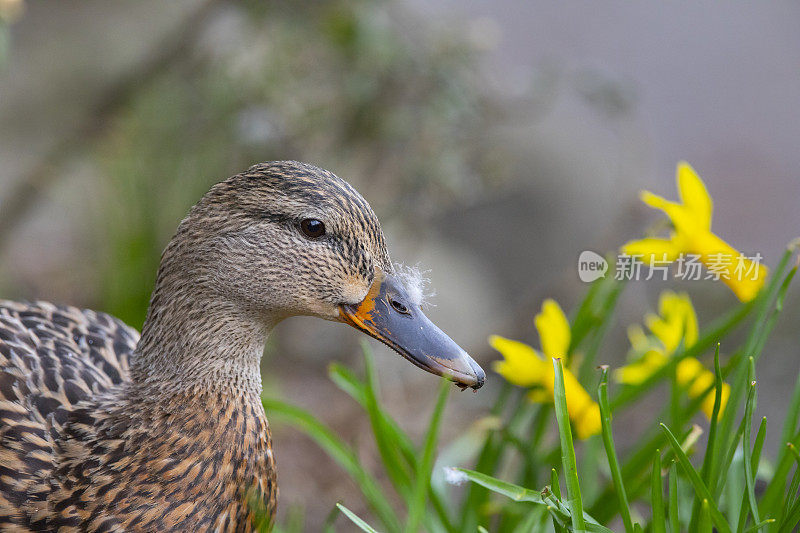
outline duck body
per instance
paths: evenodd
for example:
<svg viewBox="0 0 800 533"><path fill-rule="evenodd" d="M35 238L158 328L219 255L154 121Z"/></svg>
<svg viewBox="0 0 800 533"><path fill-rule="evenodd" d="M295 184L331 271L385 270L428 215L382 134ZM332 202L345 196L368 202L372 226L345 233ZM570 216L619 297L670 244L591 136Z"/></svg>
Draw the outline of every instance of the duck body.
<svg viewBox="0 0 800 533"><path fill-rule="evenodd" d="M42 302L28 304L0 300L0 531L251 531L256 508L271 515L276 505L276 476L268 425L258 395L217 390L201 390L167 395L144 393L131 385L129 362L139 338L138 332L106 314Z"/></svg>
<svg viewBox="0 0 800 533"><path fill-rule="evenodd" d="M254 531L259 523L274 517L278 492L270 432L260 398L262 390L260 362L266 337L277 322L299 314L346 323L385 343L419 367L476 389L483 385L484 373L472 359L422 314L420 299L389 260L379 222L365 200L348 184L330 172L302 163L286 161L259 164L216 185L192 208L165 249L141 334L107 314L44 302L20 303L0 300L0 531L90 532L111 531Z"/></svg>

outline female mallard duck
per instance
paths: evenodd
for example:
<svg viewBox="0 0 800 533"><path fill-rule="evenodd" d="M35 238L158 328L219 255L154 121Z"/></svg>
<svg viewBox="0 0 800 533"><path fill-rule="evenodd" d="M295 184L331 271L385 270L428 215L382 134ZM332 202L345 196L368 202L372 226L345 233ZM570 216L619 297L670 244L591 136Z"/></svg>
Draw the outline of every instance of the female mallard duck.
<svg viewBox="0 0 800 533"><path fill-rule="evenodd" d="M349 184L327 171L298 162L273 162L255 166L214 186L189 212L165 250L142 333L103 313L43 303L27 304L0 301L0 530L25 531L248 531L253 529L252 497L262 500L273 516L278 492L268 424L261 403L260 359L268 332L282 319L295 315L309 315L347 323L390 346L417 366L477 390L484 382L484 373L474 361L420 312L418 292L392 268L380 226L370 206Z"/></svg>

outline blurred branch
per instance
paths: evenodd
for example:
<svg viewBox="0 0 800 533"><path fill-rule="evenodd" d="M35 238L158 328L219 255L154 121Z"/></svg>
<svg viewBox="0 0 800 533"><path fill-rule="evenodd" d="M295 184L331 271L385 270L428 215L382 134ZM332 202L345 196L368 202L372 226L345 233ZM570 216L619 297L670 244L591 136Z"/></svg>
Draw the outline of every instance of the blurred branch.
<svg viewBox="0 0 800 533"><path fill-rule="evenodd" d="M187 55L205 27L205 23L209 15L223 0L205 0L160 42L155 45L151 54L147 54L142 62L115 81L104 91L79 127L59 141L42 160L12 186L0 208L0 251L12 233L48 187L52 185L61 174L60 169L65 161L72 155L84 149L98 139L108 126L110 121L141 89Z"/></svg>

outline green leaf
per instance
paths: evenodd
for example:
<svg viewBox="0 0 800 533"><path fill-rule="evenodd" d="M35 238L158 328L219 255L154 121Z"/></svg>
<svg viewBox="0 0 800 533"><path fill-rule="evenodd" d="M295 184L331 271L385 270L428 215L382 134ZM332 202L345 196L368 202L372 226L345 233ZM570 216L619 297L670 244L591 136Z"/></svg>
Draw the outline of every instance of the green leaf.
<svg viewBox="0 0 800 533"><path fill-rule="evenodd" d="M586 348L578 370L578 377L580 382L587 384L594 374L596 356L603 342L614 323L614 312L620 295L626 284L610 280L610 287L605 298L602 302L602 306L596 311L599 321L587 347ZM572 349L569 353L576 353Z"/></svg>
<svg viewBox="0 0 800 533"><path fill-rule="evenodd" d="M329 364L329 377L339 388L353 398L367 412L367 397L366 384L359 379L352 370L336 362ZM389 433L389 438L396 443L411 468L416 468L416 452L409 436L398 426L396 422L386 411L382 409L378 411L383 419L382 428Z"/></svg>
<svg viewBox="0 0 800 533"><path fill-rule="evenodd" d="M756 385L754 371L754 360L750 356L749 361L750 373L749 371L750 387L745 407L745 421L743 438L744 468L745 481L750 511L754 523L760 523L757 501L755 495L755 480L753 467L752 463L753 455L751 451L751 437L752 417L756 399Z"/></svg>
<svg viewBox="0 0 800 533"><path fill-rule="evenodd" d="M726 481L727 474L734 459L736 451L743 434L745 422L743 418L736 432L731 437L727 451L725 455L720 472L720 478L717 482L715 495L719 494Z"/></svg>
<svg viewBox="0 0 800 533"><path fill-rule="evenodd" d="M766 417L763 417L757 433L751 456L749 459L751 465L751 469L755 476L757 474L760 457L765 438L766 430ZM747 521L749 506L749 490L745 487L741 499L739 520L738 522L737 531L742 532ZM747 457L743 452L743 463Z"/></svg>
<svg viewBox="0 0 800 533"><path fill-rule="evenodd" d="M511 483L506 482L485 474L471 470L459 468L453 468L458 472L462 473L469 480L494 492L507 497L515 501L523 502L544 503L540 492L522 487Z"/></svg>
<svg viewBox="0 0 800 533"><path fill-rule="evenodd" d="M583 514L583 508L574 449L567 405L562 363L560 359L553 358L554 374L554 403L560 438L562 462L564 470L569 503L572 510L571 516L573 529L578 532L587 530Z"/></svg>
<svg viewBox="0 0 800 533"><path fill-rule="evenodd" d="M712 533L713 530L710 510L710 506L708 500L703 499L701 504L701 508L700 519L697 531L700 533Z"/></svg>
<svg viewBox="0 0 800 533"><path fill-rule="evenodd" d="M436 404L426 434L421 461L418 464L413 492L409 501L408 518L405 532L414 533L417 529L426 507L426 499L429 489L441 421L449 391L450 382L442 377Z"/></svg>
<svg viewBox="0 0 800 533"><path fill-rule="evenodd" d="M555 468L551 468L551 490L556 499L560 499L561 495L560 484L557 472ZM553 516L552 520L555 532L558 533L566 533L567 529L559 522L555 516Z"/></svg>
<svg viewBox="0 0 800 533"><path fill-rule="evenodd" d="M774 318L776 314L772 313L772 319L768 318L773 302L776 298L782 301L782 295L786 290L794 274L784 275L790 258L794 252L794 244L791 244L785 251L771 278L751 303L755 306L756 314L742 352L757 361L761 353L765 341L775 322ZM730 395L728 401L730 406L721 417L719 430L721 435L730 434L738 410L732 406L738 406L748 389L748 382L746 378L748 373L747 360L741 359L733 372ZM774 501L776 494L782 493L785 486L781 484L780 488L768 486L765 496L772 490L775 494L770 494L768 498L762 498L762 502ZM762 515L766 516L774 513L765 509L760 509ZM780 483L786 483L784 478Z"/></svg>
<svg viewBox="0 0 800 533"><path fill-rule="evenodd" d="M701 471L703 480L713 493L714 483L711 477L714 470L714 463L715 453L717 445L716 440L722 397L723 386L722 373L720 367L719 359L720 343L718 342L715 347L714 364L715 381L714 382L715 398L710 421L708 441Z"/></svg>
<svg viewBox="0 0 800 533"><path fill-rule="evenodd" d="M338 509L363 531L367 533L379 533L363 520L339 502L336 505Z"/></svg>
<svg viewBox="0 0 800 533"><path fill-rule="evenodd" d="M533 511L527 512L525 516L519 524L514 529L514 533L529 533L541 530L544 522L547 518L548 514L546 509L542 506L536 506Z"/></svg>
<svg viewBox="0 0 800 533"><path fill-rule="evenodd" d="M347 472L360 488L367 502L378 517L389 531L400 531L401 527L399 521L387 499L383 496L383 491L375 480L362 466L358 458L351 448L338 437L327 427L306 411L278 400L264 398L262 402L265 410L273 421L283 421L304 432L313 440L335 461Z"/></svg>
<svg viewBox="0 0 800 533"><path fill-rule="evenodd" d="M453 470L462 474L469 480L490 490L518 502L529 502L545 506L561 520L570 519L569 515L574 514L569 504L561 501L557 497L555 501L556 505L549 504L543 497L543 493L506 482L479 472L460 468L453 468ZM586 525L585 531L603 533L613 533L611 530L601 525L591 517L584 513L583 518ZM553 497L552 491L546 491Z"/></svg>
<svg viewBox="0 0 800 533"><path fill-rule="evenodd" d="M328 365L328 373L329 377L339 389L347 394L363 407L366 407L366 394L364 390L365 385L355 374L352 370L338 362L333 362ZM338 514L338 507L336 509Z"/></svg>
<svg viewBox="0 0 800 533"><path fill-rule="evenodd" d="M663 497L662 493L663 489L661 473L661 451L657 449L654 455L653 465L651 477L651 495L652 517L651 524L653 533L666 533L666 521Z"/></svg>
<svg viewBox="0 0 800 533"><path fill-rule="evenodd" d="M560 499L561 497L560 483L556 469L552 467L551 472L551 489L555 496Z"/></svg>
<svg viewBox="0 0 800 533"><path fill-rule="evenodd" d="M780 517L779 523L782 527L788 515L789 510L795 501L798 490L800 487L800 453L794 445L789 441L786 445L790 451L795 460L795 469L790 484L789 491L785 494Z"/></svg>
<svg viewBox="0 0 800 533"><path fill-rule="evenodd" d="M614 485L619 501L619 507L624 527L627 532L633 532L633 524L628 499L623 482L619 463L615 449L611 423L611 412L608 399L608 366L602 367L602 374L600 383L598 387L598 398L601 415L602 437Z"/></svg>
<svg viewBox="0 0 800 533"><path fill-rule="evenodd" d="M762 503L759 509L764 516L774 515L777 509L776 504L780 504L781 496L784 492L787 478L791 469L792 458L787 452L787 448L782 447L779 451L773 476L766 488L762 497ZM797 433L797 422L800 417L800 373L798 375L788 407L781 434L781 443L789 443L793 442ZM785 508L781 511L786 512Z"/></svg>
<svg viewBox="0 0 800 533"><path fill-rule="evenodd" d="M777 521L773 518L768 518L770 519L766 519L759 523L752 526L746 530L745 529L745 533L749 533L757 531L768 525L776 522Z"/></svg>
<svg viewBox="0 0 800 533"><path fill-rule="evenodd" d="M662 423L660 425L666 436L680 465L683 469L695 490L701 497L707 501L711 518L718 529L723 533L731 533L731 528L712 500L711 494L708 489L702 481L697 471L692 465L676 438L666 425Z"/></svg>
<svg viewBox="0 0 800 533"><path fill-rule="evenodd" d="M671 533L680 533L679 503L677 466L674 461L670 467L668 476L669 488L669 520Z"/></svg>
<svg viewBox="0 0 800 533"><path fill-rule="evenodd" d="M387 434L387 439L398 447L409 468L416 470L417 466L417 453L409 436L400 428L396 422L385 410L381 409L377 399L371 400L368 396L374 396L374 392L370 393L367 389L367 385L360 380L350 369L338 363L332 363L329 367L329 377L338 387L350 396L368 412L368 403L372 409L378 408L373 416L377 415L381 420L380 424L381 430ZM443 527L450 532L455 532L456 528L452 523L445 504L442 500L442 496L431 486L429 495L437 517ZM430 525L434 517L425 514L426 524ZM410 489L406 489L407 497L410 497Z"/></svg>
<svg viewBox="0 0 800 533"><path fill-rule="evenodd" d="M798 499L792 506L789 510L786 518L780 525L780 531L784 532L794 531L795 528L800 521L800 499Z"/></svg>
<svg viewBox="0 0 800 533"><path fill-rule="evenodd" d="M375 443L386 471L393 485L400 495L407 499L410 497L412 486L411 471L408 464L404 462L397 442L389 436L392 431L386 420L391 418L383 412L378 399L377 380L375 373L372 351L368 343L363 340L362 347L364 355L366 382L364 393L365 408L369 418Z"/></svg>
<svg viewBox="0 0 800 533"><path fill-rule="evenodd" d="M341 511L337 505L342 502L337 502L328 514L323 524L323 533L335 533L334 523L338 517Z"/></svg>
<svg viewBox="0 0 800 533"><path fill-rule="evenodd" d="M478 484L471 484L467 490L467 495L462 506L462 519L459 525L458 531L472 531L477 527L479 518L478 514L487 504L490 492ZM478 457L475 469L481 472L494 473L503 454L506 444L501 438L500 432L494 432L487 437ZM490 411L490 415L496 417L501 415L504 408L510 404L513 413L512 418L523 411L520 407L520 402L524 401L524 396L518 393L512 401L508 401L511 394L515 391L515 387L504 381L496 399Z"/></svg>

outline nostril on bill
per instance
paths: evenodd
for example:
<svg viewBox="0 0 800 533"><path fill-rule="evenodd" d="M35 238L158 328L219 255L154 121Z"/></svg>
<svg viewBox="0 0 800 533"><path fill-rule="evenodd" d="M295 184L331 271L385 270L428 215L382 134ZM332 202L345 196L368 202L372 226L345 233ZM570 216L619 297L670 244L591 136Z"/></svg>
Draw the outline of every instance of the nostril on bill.
<svg viewBox="0 0 800 533"><path fill-rule="evenodd" d="M408 307L402 302L398 299L393 297L389 297L389 302L393 309L398 312L402 314L410 314Z"/></svg>

